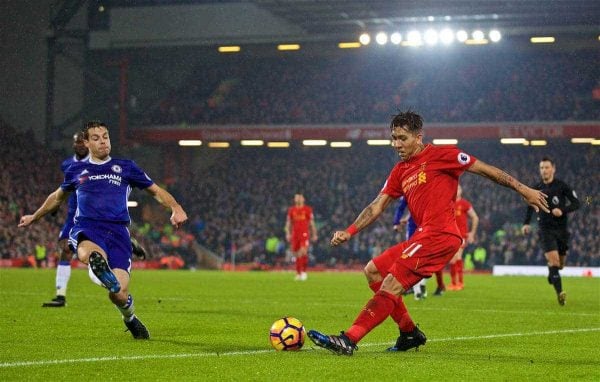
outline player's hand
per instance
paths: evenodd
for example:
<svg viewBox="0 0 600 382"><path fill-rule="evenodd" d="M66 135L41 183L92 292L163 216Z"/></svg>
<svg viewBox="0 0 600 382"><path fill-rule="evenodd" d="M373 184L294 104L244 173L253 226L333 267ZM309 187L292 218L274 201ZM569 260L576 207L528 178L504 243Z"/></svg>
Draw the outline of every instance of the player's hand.
<svg viewBox="0 0 600 382"><path fill-rule="evenodd" d="M286 234L286 241L291 243L291 234Z"/></svg>
<svg viewBox="0 0 600 382"><path fill-rule="evenodd" d="M318 236L317 235L313 235L312 237L311 235L311 241L314 243L316 243L318 239Z"/></svg>
<svg viewBox="0 0 600 382"><path fill-rule="evenodd" d="M467 243L472 244L475 242L475 234L470 232L469 231L467 238Z"/></svg>
<svg viewBox="0 0 600 382"><path fill-rule="evenodd" d="M531 231L530 225L528 224L524 224L522 228L522 232L524 235L528 235Z"/></svg>
<svg viewBox="0 0 600 382"><path fill-rule="evenodd" d="M557 217L561 217L563 214L562 210L558 208L553 208L551 212L553 216Z"/></svg>
<svg viewBox="0 0 600 382"><path fill-rule="evenodd" d="M346 231L336 231L333 236L330 242L331 246L336 246L345 242L349 240L351 237L350 233Z"/></svg>
<svg viewBox="0 0 600 382"><path fill-rule="evenodd" d="M22 216L18 225L18 227L26 227L30 225L30 224L34 222L34 216L32 215L26 215Z"/></svg>
<svg viewBox="0 0 600 382"><path fill-rule="evenodd" d="M182 207L178 205L172 209L172 214L170 218L170 220L171 224L177 228L180 228L188 219L186 212L184 211Z"/></svg>
<svg viewBox="0 0 600 382"><path fill-rule="evenodd" d="M397 232L401 232L402 229L400 225L398 224L394 225L393 226L393 230Z"/></svg>
<svg viewBox="0 0 600 382"><path fill-rule="evenodd" d="M541 210L545 212L550 213L548 206L547 195L540 191L527 187L526 186L526 190L522 194L522 195L528 205L529 204L537 212Z"/></svg>

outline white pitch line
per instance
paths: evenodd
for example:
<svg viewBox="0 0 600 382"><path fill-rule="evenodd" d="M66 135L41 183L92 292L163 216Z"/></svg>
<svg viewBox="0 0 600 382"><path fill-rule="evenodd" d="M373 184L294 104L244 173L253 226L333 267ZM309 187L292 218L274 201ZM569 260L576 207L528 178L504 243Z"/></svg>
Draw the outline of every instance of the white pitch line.
<svg viewBox="0 0 600 382"><path fill-rule="evenodd" d="M0 368L22 367L84 363L116 361L133 361L138 360L161 359L193 358L202 357L211 357L247 355L253 355L273 352L273 350L266 350L233 351L220 353L214 352L186 353L174 354L163 354L132 356L90 357L92 358L65 359L10 362L0 363ZM576 333L600 331L600 328L585 328L583 329L575 329L544 331L521 333L496 334L479 336L431 339L427 342L463 341L524 336L546 335L570 333ZM359 346L364 347L379 346L390 344L388 343L367 343Z"/></svg>

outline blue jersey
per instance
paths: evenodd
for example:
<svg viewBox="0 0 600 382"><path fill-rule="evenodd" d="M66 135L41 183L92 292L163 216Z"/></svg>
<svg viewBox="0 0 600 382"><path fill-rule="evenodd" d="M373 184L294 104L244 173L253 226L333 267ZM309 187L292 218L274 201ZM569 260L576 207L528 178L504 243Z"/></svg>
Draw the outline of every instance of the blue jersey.
<svg viewBox="0 0 600 382"><path fill-rule="evenodd" d="M396 209L393 222L393 225L398 225L404 212L408 205L405 198L401 197L397 206ZM417 229L417 226L411 215L408 221L407 230L407 239L411 237Z"/></svg>
<svg viewBox="0 0 600 382"><path fill-rule="evenodd" d="M68 213L66 223L72 223L74 218L77 207L77 198L75 192L69 196L68 203ZM78 160L76 155L74 155L66 159L62 162L61 166L61 170L65 175L68 168L74 163L76 163L89 160L89 155L88 155L80 160Z"/></svg>
<svg viewBox="0 0 600 382"><path fill-rule="evenodd" d="M83 221L89 220L128 224L130 220L127 203L132 187L143 189L151 186L154 182L139 168L135 162L130 160L110 158L104 162L98 163L90 161L74 163L67 169L64 180L60 187L67 192L75 192L77 199L77 208L74 220L76 224Z"/></svg>

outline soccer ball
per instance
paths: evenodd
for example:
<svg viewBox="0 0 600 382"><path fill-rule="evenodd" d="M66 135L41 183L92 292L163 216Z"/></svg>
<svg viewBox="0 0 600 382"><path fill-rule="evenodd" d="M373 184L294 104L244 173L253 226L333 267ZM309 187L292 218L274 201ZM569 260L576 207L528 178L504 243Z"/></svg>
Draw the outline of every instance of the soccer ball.
<svg viewBox="0 0 600 382"><path fill-rule="evenodd" d="M306 331L301 321L293 317L284 317L279 319L273 323L270 329L270 344L278 351L295 351L301 349L305 340Z"/></svg>

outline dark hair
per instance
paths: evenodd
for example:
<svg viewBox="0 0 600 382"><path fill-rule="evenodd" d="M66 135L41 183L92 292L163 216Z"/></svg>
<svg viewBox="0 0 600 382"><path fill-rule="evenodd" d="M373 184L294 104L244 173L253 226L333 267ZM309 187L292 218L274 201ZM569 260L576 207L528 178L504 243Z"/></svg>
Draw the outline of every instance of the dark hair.
<svg viewBox="0 0 600 382"><path fill-rule="evenodd" d="M422 117L418 114L409 109L404 112L399 112L397 115L393 116L390 126L390 130L392 130L396 127L405 127L409 132L416 133L421 133L423 125L423 121Z"/></svg>
<svg viewBox="0 0 600 382"><path fill-rule="evenodd" d="M108 131L108 126L104 123L100 121L96 120L92 120L94 121L90 121L85 124L83 130L82 129L84 139L87 140L89 139L89 129L103 127Z"/></svg>
<svg viewBox="0 0 600 382"><path fill-rule="evenodd" d="M546 161L551 163L552 166L554 166L554 161L549 157L546 156L541 159L541 162L546 162Z"/></svg>

